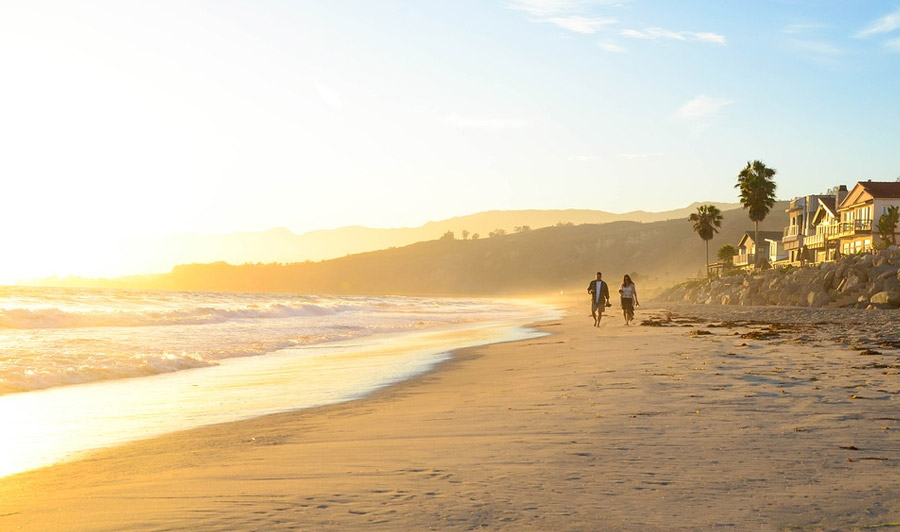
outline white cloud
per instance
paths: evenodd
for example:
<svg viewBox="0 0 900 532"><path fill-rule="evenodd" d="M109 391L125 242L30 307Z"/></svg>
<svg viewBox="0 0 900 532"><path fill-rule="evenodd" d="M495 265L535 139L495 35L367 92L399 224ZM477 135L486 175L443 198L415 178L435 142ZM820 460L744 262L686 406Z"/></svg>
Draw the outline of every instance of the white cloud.
<svg viewBox="0 0 900 532"><path fill-rule="evenodd" d="M701 32L673 31L654 27L641 30L631 29L622 30L620 34L627 37L651 40L667 39L671 40L703 42L726 45L726 38L722 35L710 32Z"/></svg>
<svg viewBox="0 0 900 532"><path fill-rule="evenodd" d="M527 12L535 17L538 21L552 24L568 31L584 34L594 34L606 26L618 23L616 19L608 17L586 16L595 5L610 6L620 6L631 0L510 0L506 5L512 9Z"/></svg>
<svg viewBox="0 0 900 532"><path fill-rule="evenodd" d="M528 120L517 118L490 118L452 115L448 115L441 118L444 123L458 128L492 130L515 129L523 128L529 126Z"/></svg>
<svg viewBox="0 0 900 532"><path fill-rule="evenodd" d="M623 47L613 43L603 42L604 43L599 43L599 47L607 52L623 54L628 53L627 49Z"/></svg>
<svg viewBox="0 0 900 532"><path fill-rule="evenodd" d="M709 32L705 32L695 33L686 32L688 36L693 38L688 40L695 40L725 45L726 43L726 38L722 35Z"/></svg>
<svg viewBox="0 0 900 532"><path fill-rule="evenodd" d="M865 38L874 35L889 33L899 28L900 28L900 8L898 10L871 23L865 28L856 34L856 38Z"/></svg>
<svg viewBox="0 0 900 532"><path fill-rule="evenodd" d="M702 94L683 104L673 115L673 118L681 122L691 125L694 133L699 133L709 127L711 123L719 114L722 109L733 103L732 100L711 97L705 94Z"/></svg>
<svg viewBox="0 0 900 532"><path fill-rule="evenodd" d="M569 157L569 161L586 162L592 161L596 159L597 158L593 156L579 155L576 155Z"/></svg>
<svg viewBox="0 0 900 532"><path fill-rule="evenodd" d="M595 33L607 25L615 24L617 22L614 18L592 17L571 16L567 17L553 17L546 19L550 22L561 28L578 33L587 34L591 34Z"/></svg>
<svg viewBox="0 0 900 532"><path fill-rule="evenodd" d="M620 31L620 35L632 38L647 39L651 39L651 37L644 33L637 30L628 29Z"/></svg>

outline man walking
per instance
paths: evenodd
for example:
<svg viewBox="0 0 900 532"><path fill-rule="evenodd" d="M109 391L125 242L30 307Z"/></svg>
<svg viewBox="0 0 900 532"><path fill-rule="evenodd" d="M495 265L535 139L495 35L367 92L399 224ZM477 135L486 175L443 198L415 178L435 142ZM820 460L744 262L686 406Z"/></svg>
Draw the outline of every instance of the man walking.
<svg viewBox="0 0 900 532"><path fill-rule="evenodd" d="M601 272L597 272L596 279L591 281L587 290L591 295L592 301L591 310L594 321L594 326L599 327L603 312L607 306L612 306L609 302L609 292L607 284L603 281Z"/></svg>

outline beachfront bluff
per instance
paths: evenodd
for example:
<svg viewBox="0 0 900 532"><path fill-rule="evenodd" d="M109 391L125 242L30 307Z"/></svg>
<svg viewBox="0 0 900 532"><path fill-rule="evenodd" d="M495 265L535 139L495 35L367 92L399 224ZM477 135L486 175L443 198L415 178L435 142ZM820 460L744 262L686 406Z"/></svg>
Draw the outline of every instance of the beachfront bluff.
<svg viewBox="0 0 900 532"><path fill-rule="evenodd" d="M688 281L669 288L660 293L656 299L661 302L727 305L768 305L814 307L900 308L900 249L893 245L890 249L847 256L834 261L806 267L788 267L752 272L737 270L719 278Z"/></svg>

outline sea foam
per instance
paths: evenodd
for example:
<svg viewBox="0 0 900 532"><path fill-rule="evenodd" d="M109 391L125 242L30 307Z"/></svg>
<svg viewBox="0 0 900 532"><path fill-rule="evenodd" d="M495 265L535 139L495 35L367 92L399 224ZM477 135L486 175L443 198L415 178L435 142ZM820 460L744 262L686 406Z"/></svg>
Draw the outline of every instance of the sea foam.
<svg viewBox="0 0 900 532"><path fill-rule="evenodd" d="M283 349L357 339L379 333L422 330L437 327L488 320L512 319L533 312L534 308L517 302L462 299L387 297L354 297L206 292L178 292L2 287L0 291L0 394L4 394L101 381L150 376L218 365L224 359L266 355Z"/></svg>

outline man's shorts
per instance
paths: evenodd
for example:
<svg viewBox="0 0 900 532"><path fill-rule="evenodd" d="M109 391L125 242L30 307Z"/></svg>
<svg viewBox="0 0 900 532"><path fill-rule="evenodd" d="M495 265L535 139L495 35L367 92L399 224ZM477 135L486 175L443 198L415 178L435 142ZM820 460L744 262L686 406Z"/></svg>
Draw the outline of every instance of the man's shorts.
<svg viewBox="0 0 900 532"><path fill-rule="evenodd" d="M606 307L604 298L599 301L595 300L597 299L592 299L592 313L597 312L602 313Z"/></svg>

